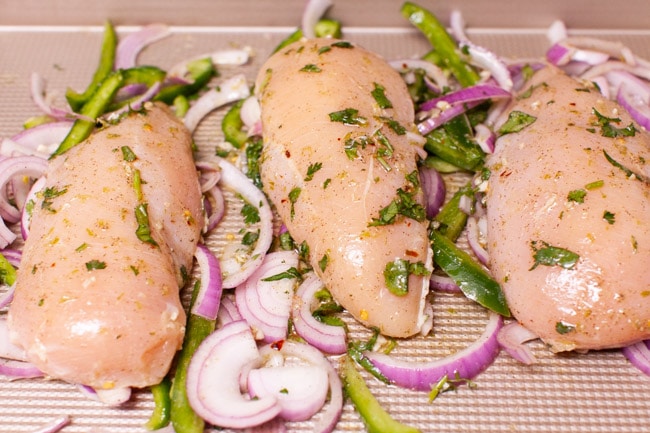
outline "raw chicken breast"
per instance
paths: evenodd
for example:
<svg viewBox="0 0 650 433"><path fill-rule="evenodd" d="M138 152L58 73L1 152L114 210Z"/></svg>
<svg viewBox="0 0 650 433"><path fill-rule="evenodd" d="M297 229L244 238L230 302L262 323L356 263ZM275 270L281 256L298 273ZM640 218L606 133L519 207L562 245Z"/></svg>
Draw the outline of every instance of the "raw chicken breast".
<svg viewBox="0 0 650 433"><path fill-rule="evenodd" d="M536 121L520 131L500 137L488 164L491 174L488 193L488 243L493 273L502 285L513 315L526 327L533 331L555 351L598 349L624 346L650 337L650 135L638 129L633 136L606 137L630 126L632 120L621 107L603 98L592 85L575 81L554 68L547 67L534 75L526 90L534 89L529 96L525 92L509 106L509 111L522 112L535 117Z"/></svg>
<svg viewBox="0 0 650 433"><path fill-rule="evenodd" d="M261 165L261 175L265 190L297 244L305 243L309 246L311 264L337 301L357 319L366 325L378 327L384 335L406 337L419 332L423 319L424 299L427 293L431 259L426 222L397 214L392 223L374 226L372 222L380 219L380 211L391 204L397 205L399 190L406 196L399 206L406 214L409 200L418 211L423 201L421 190L408 177L418 178L416 163L419 143L413 141L413 112L412 103L402 78L378 56L350 43L331 39L318 39L295 43L273 55L261 69L256 86L261 105L264 143ZM385 271L397 264L412 268L420 267L423 272L402 272L406 293L397 295L387 287Z"/></svg>
<svg viewBox="0 0 650 433"><path fill-rule="evenodd" d="M185 314L179 299L179 288L183 281L180 270L190 271L203 220L200 187L191 149L191 137L185 128L166 107L149 105L145 113L131 113L116 125L104 128L79 145L51 161L48 171L46 187L36 201L18 275L15 295L8 317L12 340L26 349L30 361L52 377L104 389L122 387L142 387L158 383L167 372L184 334ZM136 236L136 207L147 202L148 224L154 244ZM141 197L137 197L137 172L141 179ZM141 227L147 228L146 217Z"/></svg>

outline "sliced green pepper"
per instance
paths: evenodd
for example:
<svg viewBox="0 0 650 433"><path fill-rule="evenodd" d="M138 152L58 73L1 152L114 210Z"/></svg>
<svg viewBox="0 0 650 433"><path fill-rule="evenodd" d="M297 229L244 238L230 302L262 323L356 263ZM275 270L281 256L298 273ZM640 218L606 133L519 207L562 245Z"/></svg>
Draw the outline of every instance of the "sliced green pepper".
<svg viewBox="0 0 650 433"><path fill-rule="evenodd" d="M241 119L241 108L243 104L243 100L240 100L231 106L231 107L224 116L221 125L225 141L231 143L236 148L240 150L248 138L248 136L246 132L242 130L243 126L243 122Z"/></svg>
<svg viewBox="0 0 650 433"><path fill-rule="evenodd" d="M12 264L6 259L4 255L0 254L0 281L5 284L9 286L14 285L16 278L16 270Z"/></svg>
<svg viewBox="0 0 650 433"><path fill-rule="evenodd" d="M422 161L422 165L426 167L435 169L440 173L446 174L459 172L463 170L459 167L446 161L435 155L429 155Z"/></svg>
<svg viewBox="0 0 650 433"><path fill-rule="evenodd" d="M149 430L157 430L168 425L170 420L170 412L171 402L170 395L171 383L170 379L166 377L158 384L151 387L151 390L155 406L151 416L145 424L145 428Z"/></svg>
<svg viewBox="0 0 650 433"><path fill-rule="evenodd" d="M66 98L73 111L78 112L91 97L102 83L109 75L113 69L117 43L117 36L111 22L107 20L104 27L104 35L99 63L91 82L83 93L78 93L71 89L67 89L66 94Z"/></svg>
<svg viewBox="0 0 650 433"><path fill-rule="evenodd" d="M448 69L456 78L462 87L467 87L472 85L479 81L479 75L472 69L468 63L462 60L457 46L440 21L429 11L411 2L405 2L401 9L402 15L406 18L424 34L430 42L434 50L437 55L435 60L439 62L439 66Z"/></svg>
<svg viewBox="0 0 650 433"><path fill-rule="evenodd" d="M124 77L121 71L117 71L110 74L101 84L96 90L88 101L84 104L79 113L89 119L96 119L104 112L111 102L115 94L123 83ZM92 132L95 126L95 120L76 119L70 131L52 155L53 156L61 155L87 138Z"/></svg>
<svg viewBox="0 0 650 433"><path fill-rule="evenodd" d="M480 147L473 139L473 131L467 115L462 114L453 118L427 135L424 147L427 151L456 166L468 170L473 171L480 167L484 161L485 154Z"/></svg>
<svg viewBox="0 0 650 433"><path fill-rule="evenodd" d="M435 262L460 288L467 298L472 300L489 309L506 317L510 317L510 312L500 285L467 253L456 246L452 240L436 230L432 230L430 234Z"/></svg>
<svg viewBox="0 0 650 433"><path fill-rule="evenodd" d="M389 413L385 411L369 390L363 378L356 368L354 362L348 355L343 358L342 373L345 392L351 400L366 425L368 433L420 433L419 429L400 423L391 417Z"/></svg>
<svg viewBox="0 0 650 433"><path fill-rule="evenodd" d="M462 188L460 188L444 206L440 210L433 220L440 224L437 230L442 234L453 241L454 241L458 238L465 226L467 221L468 215L459 208L461 197L472 193L472 189L470 183Z"/></svg>
<svg viewBox="0 0 650 433"><path fill-rule="evenodd" d="M122 70L122 73L124 78L122 86L133 84L142 84L148 87L150 87L156 83L163 81L166 76L166 71L154 66L139 66ZM135 96L132 98L112 103L106 110L108 112L114 111L129 104L133 100L139 98L139 96Z"/></svg>
<svg viewBox="0 0 650 433"><path fill-rule="evenodd" d="M193 355L201 343L215 328L215 322L194 314L189 314L182 349L177 355L176 364L176 368L171 391L171 403L170 418L176 433L203 433L205 424L204 420L197 415L191 407L188 400L186 390L187 369ZM197 281L193 289L191 305L195 302L200 286L200 281Z"/></svg>
<svg viewBox="0 0 650 433"><path fill-rule="evenodd" d="M341 24L339 21L330 19L321 19L315 24L314 31L315 36L321 38L326 37L330 37L338 39L342 37ZM273 51L274 53L291 44L300 40L303 36L303 32L301 28L297 29L279 43Z"/></svg>
<svg viewBox="0 0 650 433"><path fill-rule="evenodd" d="M199 92L217 73L211 58L205 58L192 61L188 65L188 69L191 81L189 84L177 84L164 87L155 97L154 100L164 102L167 104L172 104L174 100L178 95L191 96Z"/></svg>

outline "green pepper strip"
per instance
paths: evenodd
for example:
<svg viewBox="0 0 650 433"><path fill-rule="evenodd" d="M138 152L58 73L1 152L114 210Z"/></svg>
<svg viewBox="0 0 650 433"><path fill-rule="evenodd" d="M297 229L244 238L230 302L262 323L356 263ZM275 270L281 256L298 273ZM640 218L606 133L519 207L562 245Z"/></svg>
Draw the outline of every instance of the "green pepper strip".
<svg viewBox="0 0 650 433"><path fill-rule="evenodd" d="M402 15L406 18L425 35L438 55L439 66L448 68L462 86L467 87L476 83L479 79L479 75L465 62L461 58L457 45L437 18L429 11L411 2L405 2L401 9Z"/></svg>
<svg viewBox="0 0 650 433"><path fill-rule="evenodd" d="M150 87L156 83L164 80L166 76L166 71L154 66L139 66L122 70L122 73L124 78L122 86L125 86L131 84L143 84ZM128 104L133 100L134 100L140 97L136 96L130 99L113 103L105 110L108 112L114 111Z"/></svg>
<svg viewBox="0 0 650 433"><path fill-rule="evenodd" d="M460 288L467 298L472 300L489 309L506 317L510 317L510 312L500 286L470 255L456 246L453 241L436 230L432 230L430 234L435 262Z"/></svg>
<svg viewBox="0 0 650 433"><path fill-rule="evenodd" d="M483 151L473 139L474 134L471 125L467 116L463 114L455 117L430 133L426 137L425 149L432 154L436 155L449 163L466 170L474 171L483 164L485 155Z"/></svg>
<svg viewBox="0 0 650 433"><path fill-rule="evenodd" d="M189 97L199 92L203 87L207 85L212 78L218 74L210 58L205 58L193 61L188 64L188 69L192 82L187 84L177 84L164 87L155 97L154 100L164 102L170 106L178 95L183 95Z"/></svg>
<svg viewBox="0 0 650 433"><path fill-rule="evenodd" d="M472 193L472 189L470 183L459 189L445 205L440 210L438 214L433 219L439 224L438 231L445 236L453 241L455 241L460 235L466 224L468 216L459 207L461 197Z"/></svg>
<svg viewBox="0 0 650 433"><path fill-rule="evenodd" d="M372 394L365 383L363 378L356 368L354 362L349 356L345 356L343 361L342 370L342 374L344 385L344 390L361 416L367 428L368 433L419 433L420 430L400 423L391 417L390 414L383 409L380 404Z"/></svg>
<svg viewBox="0 0 650 433"><path fill-rule="evenodd" d="M0 281L9 286L14 285L16 278L16 270L12 264L6 259L4 255L0 254Z"/></svg>
<svg viewBox="0 0 650 433"><path fill-rule="evenodd" d="M151 390L155 406L151 416L145 424L145 428L149 430L157 430L166 426L167 426L170 420L170 415L171 401L170 396L171 382L168 378L164 378L160 383L151 387Z"/></svg>
<svg viewBox="0 0 650 433"><path fill-rule="evenodd" d="M200 344L215 328L215 322L194 314L189 314L182 349L177 355L176 364L176 369L171 392L171 407L170 418L176 433L203 433L205 424L204 420L197 415L191 407L188 401L186 390L187 369L191 359ZM194 304L200 285L200 281L197 281L194 286L191 304Z"/></svg>
<svg viewBox="0 0 650 433"><path fill-rule="evenodd" d="M321 38L326 37L330 37L338 39L342 37L341 24L339 21L330 19L321 19L316 24L314 30L315 36ZM274 53L291 44L300 40L303 36L302 29L297 29L280 42L276 47L273 52Z"/></svg>
<svg viewBox="0 0 650 433"><path fill-rule="evenodd" d="M240 100L231 106L231 107L224 116L221 125L225 141L231 143L236 149L241 149L248 137L247 133L242 130L243 126L243 122L241 119L241 108L243 104L243 100Z"/></svg>
<svg viewBox="0 0 650 433"><path fill-rule="evenodd" d="M92 96L100 85L109 75L113 69L114 62L117 44L117 37L113 26L110 21L106 21L104 28L104 35L99 63L91 82L84 92L80 94L71 89L67 89L66 94L66 98L73 111L78 112Z"/></svg>
<svg viewBox="0 0 650 433"><path fill-rule="evenodd" d="M117 71L110 74L102 83L93 94L89 100L84 104L79 113L89 119L96 119L104 112L111 102L115 94L123 83L124 77L121 71ZM84 140L91 134L95 126L95 120L76 119L70 131L52 155L53 157L64 153Z"/></svg>

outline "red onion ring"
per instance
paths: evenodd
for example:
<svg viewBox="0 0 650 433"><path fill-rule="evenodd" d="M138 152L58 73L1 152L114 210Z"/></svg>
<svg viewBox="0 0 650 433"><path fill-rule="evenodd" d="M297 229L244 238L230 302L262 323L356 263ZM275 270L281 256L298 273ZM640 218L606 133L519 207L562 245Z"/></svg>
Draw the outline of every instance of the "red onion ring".
<svg viewBox="0 0 650 433"><path fill-rule="evenodd" d="M219 311L217 317L217 323L221 326L234 321L244 320L243 319L234 301L229 297L223 297L221 299Z"/></svg>
<svg viewBox="0 0 650 433"><path fill-rule="evenodd" d="M201 192L205 193L207 191L214 187L218 184L220 177L220 172L219 167L217 162L213 160L203 160L196 162L196 167L199 171L201 175L200 180Z"/></svg>
<svg viewBox="0 0 650 433"><path fill-rule="evenodd" d="M219 158L218 162L221 169L221 177L220 184L233 190L240 195L250 204L258 208L260 219L259 236L256 244L247 261L242 264L236 258L226 257L221 257L221 268L224 273L223 288L233 288L244 282L261 264L273 240L273 215L265 195L252 182L244 173L226 160Z"/></svg>
<svg viewBox="0 0 650 433"><path fill-rule="evenodd" d="M66 415L58 418L44 426L32 432L33 433L56 433L61 430L71 422L71 418Z"/></svg>
<svg viewBox="0 0 650 433"><path fill-rule="evenodd" d="M131 395L131 390L130 386L125 388L103 389L94 389L97 396L97 400L108 406L115 407L119 406L125 403L130 399Z"/></svg>
<svg viewBox="0 0 650 433"><path fill-rule="evenodd" d="M528 347L524 346L524 343L540 338L538 336L517 322L510 322L502 327L497 335L497 339L501 348L508 353L511 357L524 364L531 365L535 363L536 359L532 352Z"/></svg>
<svg viewBox="0 0 650 433"><path fill-rule="evenodd" d="M200 273L200 287L195 301L191 311L192 314L200 316L209 320L215 320L219 310L220 301L222 293L222 283L221 272L218 260L212 252L203 244L198 244L194 254Z"/></svg>
<svg viewBox="0 0 650 433"><path fill-rule="evenodd" d="M346 352L347 348L345 328L338 326L328 325L319 321L313 317L312 312L315 301L315 294L325 286L315 273L311 272L304 277L303 281L296 292L297 299L294 301L292 309L292 316L294 328L297 334L310 344L315 347L326 353L335 354L341 354Z"/></svg>
<svg viewBox="0 0 650 433"><path fill-rule="evenodd" d="M445 275L432 274L430 278L430 287L434 290L440 292L453 294L462 292L459 286L449 277Z"/></svg>
<svg viewBox="0 0 650 433"><path fill-rule="evenodd" d="M3 249L1 252L2 254L12 266L16 267L16 268L20 266L21 256L22 258L22 252L21 250L13 249Z"/></svg>
<svg viewBox="0 0 650 433"><path fill-rule="evenodd" d="M439 108L441 104L445 106L440 109L445 110L446 104L452 105L463 104L471 102L482 102L489 99L507 99L512 97L510 92L500 87L487 84L482 84L460 89L430 100L426 101L419 106L419 111L427 111Z"/></svg>
<svg viewBox="0 0 650 433"><path fill-rule="evenodd" d="M240 391L240 375L245 366L259 360L260 355L249 326L245 321L236 321L228 323L208 336L199 346L188 366L187 375L187 395L190 405L199 416L213 425L228 428L246 428L264 423L276 417L281 409L277 399L270 397L255 399L247 399Z"/></svg>
<svg viewBox="0 0 650 433"><path fill-rule="evenodd" d="M7 325L7 321L5 317L0 319L0 358L26 362L28 358L24 349L16 345L11 342L9 330Z"/></svg>
<svg viewBox="0 0 650 433"><path fill-rule="evenodd" d="M204 227L204 233L208 233L216 227L223 217L225 213L225 208L226 208L224 196L220 188L216 186L205 192L206 196L205 200L206 204L206 213L208 217L208 220Z"/></svg>
<svg viewBox="0 0 650 433"><path fill-rule="evenodd" d="M426 135L438 127L447 122L451 119L479 105L483 101L474 101L462 104L460 103L451 106L423 120L416 125L418 130L421 135Z"/></svg>
<svg viewBox="0 0 650 433"><path fill-rule="evenodd" d="M327 396L329 385L327 372L320 367L309 365L288 365L290 366L266 367L251 370L248 375L247 382L248 391L252 398L276 397L281 407L280 417L289 421L304 421L309 419L319 411L324 406Z"/></svg>
<svg viewBox="0 0 650 433"><path fill-rule="evenodd" d="M482 335L473 343L464 349L448 357L428 362L411 362L403 359L399 359L394 356L375 352L364 352L364 356L393 383L402 387L416 390L431 391L431 386L437 383L445 376L452 378L457 376L467 380L472 379L487 368L497 358L499 351L499 345L497 339L498 332L502 325L502 319L500 315L490 312L488 322Z"/></svg>
<svg viewBox="0 0 650 433"><path fill-rule="evenodd" d="M426 201L426 212L427 218L431 219L437 215L444 202L446 195L446 185L440 173L435 169L431 167L421 166L419 172L421 185Z"/></svg>
<svg viewBox="0 0 650 433"><path fill-rule="evenodd" d="M646 375L650 376L650 350L648 341L642 341L621 349L623 354L633 366Z"/></svg>
<svg viewBox="0 0 650 433"><path fill-rule="evenodd" d="M437 87L441 89L449 86L449 81L445 73L437 66L431 62L419 59L403 59L399 60L394 60L389 62L390 65L399 72L404 73L408 72L414 69L421 69L425 72L426 76L435 83Z"/></svg>
<svg viewBox="0 0 650 433"><path fill-rule="evenodd" d="M31 74L30 81L30 91L32 99L35 104L42 112L56 120L62 120L70 118L75 118L82 117L71 111L55 107L45 100L46 89L46 80L39 74L35 72Z"/></svg>
<svg viewBox="0 0 650 433"><path fill-rule="evenodd" d="M28 362L8 359L0 359L0 375L9 376L7 377L24 379L44 377L44 373L32 364Z"/></svg>
<svg viewBox="0 0 650 433"><path fill-rule="evenodd" d="M218 88L214 88L201 95L197 101L191 106L185 115L183 121L186 127L192 132L194 131L202 119L209 113L217 108L232 102L248 97L250 94L250 90L245 75L239 74L228 79L219 84Z"/></svg>
<svg viewBox="0 0 650 433"><path fill-rule="evenodd" d="M342 413L344 399L343 398L342 385L339 375L329 360L317 349L309 345L286 340L281 346L280 351L285 358L294 357L302 360L312 365L318 366L327 371L329 383L330 397L329 402L326 407L319 415L319 419L315 421L313 432L318 433L329 433L333 431ZM260 354L266 357L273 351L277 351L270 345L260 348Z"/></svg>
<svg viewBox="0 0 650 433"><path fill-rule="evenodd" d="M46 170L48 165L47 161L41 158L33 156L17 156L0 160L0 188L2 192L0 195L0 206L3 210L3 218L13 223L20 220L21 214L19 210L9 204L6 188L7 183L16 176L35 178L41 177ZM1 246L0 248L4 248L6 246Z"/></svg>
<svg viewBox="0 0 650 433"><path fill-rule="evenodd" d="M617 93L617 102L626 109L632 118L641 126L650 131L650 107L648 99L648 89L644 94L638 90L639 86L635 86L629 82L625 82L621 84Z"/></svg>
<svg viewBox="0 0 650 433"><path fill-rule="evenodd" d="M267 254L261 266L242 284L235 289L236 304L240 313L253 330L261 333L261 339L268 343L285 339L288 331L288 323L291 312L291 305L294 292L293 287L295 282L295 278L286 278L274 281L263 281L264 279L284 272L291 268L297 268L299 261L296 251L279 251Z"/></svg>
<svg viewBox="0 0 650 433"><path fill-rule="evenodd" d="M114 65L114 70L130 68L136 66L137 57L141 50L150 44L166 37L170 34L169 29L165 24L155 23L146 26L122 38L118 44L116 51Z"/></svg>
<svg viewBox="0 0 650 433"><path fill-rule="evenodd" d="M71 121L59 121L38 125L22 131L14 136L10 139L3 139L0 150L0 154L7 156L15 156L17 154L38 156L47 159L69 132L73 122Z"/></svg>
<svg viewBox="0 0 650 433"><path fill-rule="evenodd" d="M475 216L469 216L467 220L467 238L468 244L470 248L480 263L486 266L489 264L489 254L482 245L480 241L481 234L479 228L479 224Z"/></svg>

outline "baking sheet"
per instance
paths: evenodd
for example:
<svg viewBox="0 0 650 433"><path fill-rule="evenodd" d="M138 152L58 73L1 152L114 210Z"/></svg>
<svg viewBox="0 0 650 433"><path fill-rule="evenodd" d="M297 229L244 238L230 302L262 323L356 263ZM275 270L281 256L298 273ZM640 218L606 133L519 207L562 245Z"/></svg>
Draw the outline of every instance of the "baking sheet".
<svg viewBox="0 0 650 433"><path fill-rule="evenodd" d="M534 366L523 366L502 353L492 366L474 381L475 387L464 386L443 394L430 404L427 393L399 389L368 378L372 391L395 418L427 432L646 432L650 418L650 380L628 363L619 351L605 351L596 353L553 355L537 341L530 344L539 361ZM48 91L57 93L61 104L67 85L81 91L90 80L98 59L101 42L101 27L24 27L0 26L0 138L18 133L25 118L39 114L29 95L29 74L37 71L48 80ZM74 385L52 380L10 380L0 377L0 432L31 432L62 415L69 415L73 421L62 432L86 432L141 433L153 406L150 394L145 391L135 392L130 402L119 408L108 408L83 396ZM171 36L147 48L138 61L167 68L181 60L215 50L236 47L251 47L253 54L251 62L244 67L220 69L222 79L243 71L252 82L257 71L272 50L293 28L241 28L173 27ZM448 355L466 346L481 333L487 317L483 310L458 296L438 295L435 302L435 328L433 336L402 342L395 353L421 360ZM344 28L346 37L391 59L412 57L426 53L427 43L416 31L400 28ZM527 30L469 29L468 34L474 41L508 57L540 57L547 46L544 28ZM650 31L583 31L582 33L622 41L644 57L650 58ZM200 155L210 155L222 141L219 114L215 113L201 124L195 136ZM237 214L229 212L221 226L207 241L217 251L227 235L238 230ZM336 432L362 432L364 426L350 404L346 405ZM311 422L287 424L291 432L311 432ZM353 335L363 335L365 330L352 324ZM132 31L131 27L120 27L120 33Z"/></svg>

